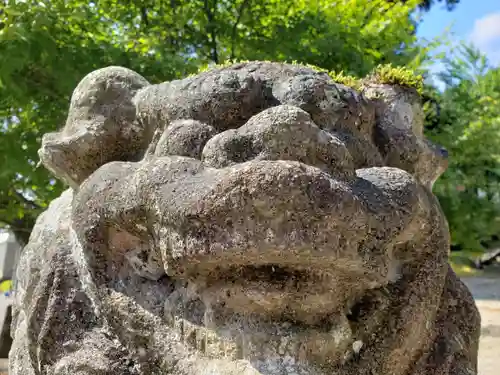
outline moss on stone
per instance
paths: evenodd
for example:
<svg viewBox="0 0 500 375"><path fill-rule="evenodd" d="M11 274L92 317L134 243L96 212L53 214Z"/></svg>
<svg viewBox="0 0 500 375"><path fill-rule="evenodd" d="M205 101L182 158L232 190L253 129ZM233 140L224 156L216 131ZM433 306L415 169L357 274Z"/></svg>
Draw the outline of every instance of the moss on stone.
<svg viewBox="0 0 500 375"><path fill-rule="evenodd" d="M334 82L359 90L361 89L361 80L353 76L349 75L345 75L343 71L339 72L331 71L327 71L329 70L310 64L303 64L296 61L292 61L292 65L297 65L309 68L317 72L322 73L327 73Z"/></svg>
<svg viewBox="0 0 500 375"><path fill-rule="evenodd" d="M413 70L403 67L394 67L390 64L382 65L378 65L366 78L362 79L346 74L342 71L341 72L329 71L320 67L310 64L303 64L296 61L282 63L306 67L320 73L327 73L335 82L358 90L362 90L364 83L370 83L396 85L412 88L421 93L423 89L423 76L416 74ZM235 64L251 62L248 60L228 60L218 64L205 64L198 69L197 73L191 75L193 75L215 69L225 68ZM265 62L272 62L270 61L262 61Z"/></svg>
<svg viewBox="0 0 500 375"><path fill-rule="evenodd" d="M225 68L238 63L249 62L247 61L235 61L227 60L223 62L218 64L205 64L201 66L198 70L196 74L202 73L207 71L216 69Z"/></svg>
<svg viewBox="0 0 500 375"><path fill-rule="evenodd" d="M419 93L421 93L423 89L423 76L416 74L413 70L403 67L394 67L388 63L387 65L381 65L377 66L367 78L366 81L382 84L397 85L415 89Z"/></svg>
<svg viewBox="0 0 500 375"><path fill-rule="evenodd" d="M343 85L359 90L361 89L361 81L357 78L353 76L349 75L345 75L342 71L337 73L337 72L332 71L328 73L331 78L336 82Z"/></svg>
<svg viewBox="0 0 500 375"><path fill-rule="evenodd" d="M218 64L205 64L201 66L195 74L198 74L206 71L228 67L232 65L252 62L249 60L227 60L223 62ZM321 73L321 72L329 74L328 70L319 67L311 64L304 64L294 60L294 61L290 62L286 61L280 62L276 61L264 60L260 60L258 62L291 64L292 65L305 67Z"/></svg>
<svg viewBox="0 0 500 375"><path fill-rule="evenodd" d="M294 61L291 62L292 65L305 67L310 69L316 72L321 73L327 73L328 75L328 70L325 69L311 64L304 64L294 60Z"/></svg>

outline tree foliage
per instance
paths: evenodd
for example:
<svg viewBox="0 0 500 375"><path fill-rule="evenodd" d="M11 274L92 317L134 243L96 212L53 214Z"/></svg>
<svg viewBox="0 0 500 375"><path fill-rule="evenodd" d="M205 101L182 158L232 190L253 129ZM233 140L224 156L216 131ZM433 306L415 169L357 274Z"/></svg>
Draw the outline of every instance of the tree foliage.
<svg viewBox="0 0 500 375"><path fill-rule="evenodd" d="M435 105L429 105L427 109L427 135L450 151L450 163L447 172L437 181L434 190L439 199L449 221L453 245L468 250L477 251L488 245L489 241L500 234L500 68L491 68L485 57L471 46L463 45L444 61L445 68L440 76L445 85L444 93L434 92Z"/></svg>
<svg viewBox="0 0 500 375"><path fill-rule="evenodd" d="M61 183L52 179L45 169L37 166L37 152L42 134L60 128L64 122L72 89L90 71L107 65L121 65L135 70L153 82L172 79L194 72L201 65L230 59L251 60L294 60L319 66L328 70L342 70L349 74L363 75L380 63L405 64L419 55L416 43L415 26L410 13L417 7L417 0L394 4L380 0L298 0L293 2L281 0L215 0L125 1L107 0L90 2L78 0L22 1L5 0L5 5L0 13L0 138L0 225L11 227L20 241L25 242L36 217L63 188Z"/></svg>
<svg viewBox="0 0 500 375"><path fill-rule="evenodd" d="M459 4L460 0L421 0L419 4L420 8L426 11L428 11L434 6L441 4L445 6L448 11L455 9L455 7ZM400 1L403 3L407 3L407 1L405 0L389 0L393 2Z"/></svg>

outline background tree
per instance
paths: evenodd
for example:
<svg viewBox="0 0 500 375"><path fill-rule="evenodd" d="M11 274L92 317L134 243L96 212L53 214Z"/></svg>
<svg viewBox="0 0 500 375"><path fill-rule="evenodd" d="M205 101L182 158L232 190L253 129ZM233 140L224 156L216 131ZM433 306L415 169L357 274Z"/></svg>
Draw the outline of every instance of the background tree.
<svg viewBox="0 0 500 375"><path fill-rule="evenodd" d="M484 56L471 46L462 45L444 61L445 68L440 77L445 84L444 93L436 91L432 94L438 106L429 105L427 109L427 135L450 151L450 164L446 173L437 181L434 190L440 201L449 222L454 248L472 251L480 251L489 245L500 233L500 68L492 68Z"/></svg>
<svg viewBox="0 0 500 375"><path fill-rule="evenodd" d="M460 0L422 0L419 6L423 9L427 11L433 6L440 4L444 4L449 11L453 10L459 4Z"/></svg>
<svg viewBox="0 0 500 375"><path fill-rule="evenodd" d="M213 0L127 1L107 0L90 2L75 0L54 0L47 2L28 0L23 2L7 0L0 16L0 156L0 225L9 226L21 243L26 242L36 217L64 187L52 178L43 167L37 168L37 151L43 133L60 128L64 122L71 93L76 84L90 71L108 65L122 65L137 71L153 82L173 79L193 72L201 65L220 62L227 59L295 60L316 65L329 70L342 70L349 74L364 75L379 63L405 64L419 56L412 11L417 8L418 0L394 4L379 0L342 0L335 3L325 0L306 1L262 0Z"/></svg>
<svg viewBox="0 0 500 375"><path fill-rule="evenodd" d="M434 6L439 5L445 5L448 11L452 11L459 4L460 0L421 0L419 4L419 8L423 10L428 11ZM388 0L391 2L397 2L399 1L404 4L407 3L407 0Z"/></svg>

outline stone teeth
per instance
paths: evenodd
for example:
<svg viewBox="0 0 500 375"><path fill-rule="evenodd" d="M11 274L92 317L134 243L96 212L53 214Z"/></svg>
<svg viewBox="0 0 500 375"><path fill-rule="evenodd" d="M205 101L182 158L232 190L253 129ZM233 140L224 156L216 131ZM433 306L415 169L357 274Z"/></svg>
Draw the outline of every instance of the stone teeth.
<svg viewBox="0 0 500 375"><path fill-rule="evenodd" d="M182 322L182 334L183 342L187 343L192 344L195 342L196 332L196 327L190 323L183 319Z"/></svg>
<svg viewBox="0 0 500 375"><path fill-rule="evenodd" d="M191 346L198 351L209 357L214 358L222 357L236 360L237 359L244 359L245 353L244 346L245 346L243 334L237 334L234 342L230 339L221 338L217 333L212 330L205 327L193 324L185 319L173 317L172 320L173 324L170 326L177 332L183 343Z"/></svg>
<svg viewBox="0 0 500 375"><path fill-rule="evenodd" d="M206 354L207 350L206 349L207 344L206 339L206 335L204 331L204 329L200 328L196 330L196 349L200 351L202 353Z"/></svg>
<svg viewBox="0 0 500 375"><path fill-rule="evenodd" d="M363 346L363 342L360 340L355 340L352 345L353 350L356 354L360 354L359 353Z"/></svg>
<svg viewBox="0 0 500 375"><path fill-rule="evenodd" d="M243 332L239 332L236 336L236 351L235 355L237 359L245 359L246 354L246 350L245 346L246 344L245 340L245 336Z"/></svg>

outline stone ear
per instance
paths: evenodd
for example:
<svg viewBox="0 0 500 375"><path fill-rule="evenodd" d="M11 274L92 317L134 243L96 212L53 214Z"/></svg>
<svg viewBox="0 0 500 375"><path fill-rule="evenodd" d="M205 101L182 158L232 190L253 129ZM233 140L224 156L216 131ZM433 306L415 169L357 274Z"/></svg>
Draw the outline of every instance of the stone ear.
<svg viewBox="0 0 500 375"><path fill-rule="evenodd" d="M136 119L136 109L132 99L138 91L150 84L142 76L126 68L112 66L94 71L83 78L75 89L73 93L66 123L61 131L45 134L38 154L43 165L57 177L75 189L88 177L101 166L111 161L138 161L144 153L149 142L147 138L148 130Z"/></svg>

